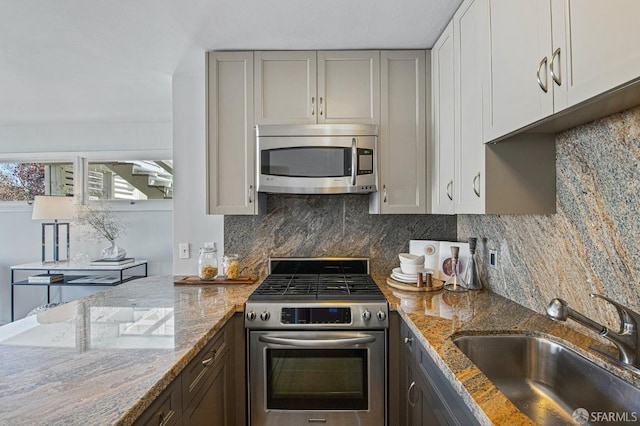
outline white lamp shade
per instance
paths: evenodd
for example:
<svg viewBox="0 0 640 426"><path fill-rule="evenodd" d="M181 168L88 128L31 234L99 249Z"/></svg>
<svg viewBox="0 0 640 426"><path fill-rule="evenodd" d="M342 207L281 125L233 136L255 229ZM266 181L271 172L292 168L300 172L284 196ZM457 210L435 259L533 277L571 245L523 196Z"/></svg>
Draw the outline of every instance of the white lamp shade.
<svg viewBox="0 0 640 426"><path fill-rule="evenodd" d="M35 196L33 205L32 220L50 220L73 219L75 215L74 212L74 197L56 196Z"/></svg>

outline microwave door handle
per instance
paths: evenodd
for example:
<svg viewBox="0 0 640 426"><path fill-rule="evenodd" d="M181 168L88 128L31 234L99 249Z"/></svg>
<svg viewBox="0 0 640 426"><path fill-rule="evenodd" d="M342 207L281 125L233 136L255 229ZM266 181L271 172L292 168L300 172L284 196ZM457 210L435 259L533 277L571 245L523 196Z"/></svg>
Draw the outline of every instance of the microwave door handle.
<svg viewBox="0 0 640 426"><path fill-rule="evenodd" d="M266 343L280 344L297 347L312 347L317 348L330 347L361 344L370 343L375 341L377 337L370 335L362 335L355 337L338 338L328 339L299 339L274 336L263 335L259 337L259 341Z"/></svg>
<svg viewBox="0 0 640 426"><path fill-rule="evenodd" d="M357 142L356 137L352 138L352 170L351 183L354 187L356 185L357 169Z"/></svg>

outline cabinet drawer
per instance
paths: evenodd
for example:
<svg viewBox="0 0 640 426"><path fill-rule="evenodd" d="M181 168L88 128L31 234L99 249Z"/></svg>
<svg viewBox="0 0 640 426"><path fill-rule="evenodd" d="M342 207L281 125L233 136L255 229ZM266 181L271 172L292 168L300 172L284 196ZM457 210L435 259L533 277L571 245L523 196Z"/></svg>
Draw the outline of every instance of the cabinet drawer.
<svg viewBox="0 0 640 426"><path fill-rule="evenodd" d="M133 424L137 426L172 426L181 424L182 404L181 381L179 375L156 399Z"/></svg>
<svg viewBox="0 0 640 426"><path fill-rule="evenodd" d="M228 341L229 337L228 327L223 327L214 337L198 354L189 364L183 372L182 377L183 396L184 406L187 406L214 371L216 367L229 349Z"/></svg>

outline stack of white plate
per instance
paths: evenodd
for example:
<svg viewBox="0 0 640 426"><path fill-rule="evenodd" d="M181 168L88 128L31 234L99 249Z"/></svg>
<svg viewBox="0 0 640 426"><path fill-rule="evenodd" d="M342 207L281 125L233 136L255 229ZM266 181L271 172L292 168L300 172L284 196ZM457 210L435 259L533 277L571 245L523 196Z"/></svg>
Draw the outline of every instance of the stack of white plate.
<svg viewBox="0 0 640 426"><path fill-rule="evenodd" d="M400 267L392 268L391 278L399 282L410 284L415 284L418 280L418 273L409 274L403 273ZM431 271L424 268L419 272L423 274Z"/></svg>

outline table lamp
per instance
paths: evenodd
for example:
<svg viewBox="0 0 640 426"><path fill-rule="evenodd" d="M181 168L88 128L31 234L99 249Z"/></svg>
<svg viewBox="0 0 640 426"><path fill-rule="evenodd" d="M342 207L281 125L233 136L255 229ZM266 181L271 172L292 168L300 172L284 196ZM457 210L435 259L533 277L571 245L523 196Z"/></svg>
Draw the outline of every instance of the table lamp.
<svg viewBox="0 0 640 426"><path fill-rule="evenodd" d="M66 258L62 259L68 261L70 257L69 243L70 244L69 222L58 222L58 220L66 220L74 218L74 198L62 196L35 196L33 204L32 220L53 220L53 222L48 222L42 223L42 262L60 262L60 227L66 228ZM53 232L53 246L52 250L53 260L47 260L46 237L48 227L51 227Z"/></svg>

